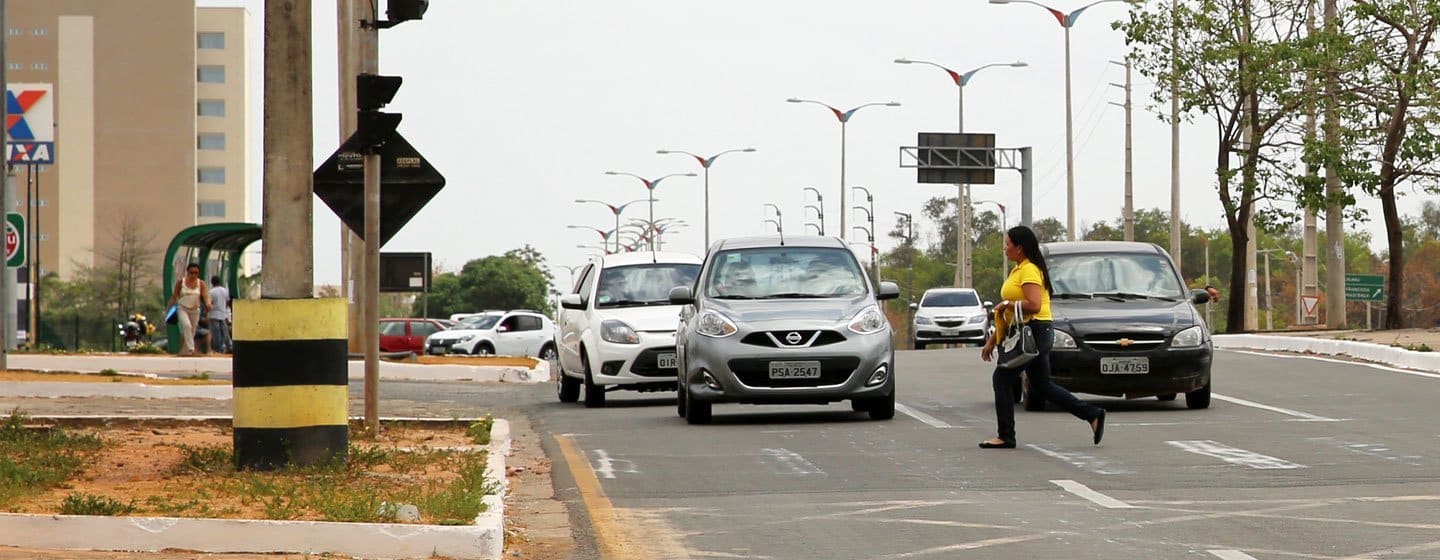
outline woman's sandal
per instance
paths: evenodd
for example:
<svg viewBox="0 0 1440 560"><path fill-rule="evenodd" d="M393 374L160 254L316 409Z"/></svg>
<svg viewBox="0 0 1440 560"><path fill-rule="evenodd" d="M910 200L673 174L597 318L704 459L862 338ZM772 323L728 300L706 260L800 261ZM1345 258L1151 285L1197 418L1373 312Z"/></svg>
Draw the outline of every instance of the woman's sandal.
<svg viewBox="0 0 1440 560"><path fill-rule="evenodd" d="M1009 441L997 438L989 440L983 441L979 443L979 447L983 449L1008 449L1017 447L1015 441Z"/></svg>

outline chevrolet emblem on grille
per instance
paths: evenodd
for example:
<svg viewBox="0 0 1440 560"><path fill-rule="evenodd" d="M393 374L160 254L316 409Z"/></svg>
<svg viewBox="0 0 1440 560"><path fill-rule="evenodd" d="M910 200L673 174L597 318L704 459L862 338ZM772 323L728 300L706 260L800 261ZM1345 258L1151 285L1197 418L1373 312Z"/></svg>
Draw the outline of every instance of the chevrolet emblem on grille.
<svg viewBox="0 0 1440 560"><path fill-rule="evenodd" d="M1123 347L1127 347L1134 344L1134 340L1127 338L1119 338L1116 342L1119 346Z"/></svg>
<svg viewBox="0 0 1440 560"><path fill-rule="evenodd" d="M785 339L787 343L793 345L797 345L801 343L803 338L801 334L797 332L792 331L786 335Z"/></svg>

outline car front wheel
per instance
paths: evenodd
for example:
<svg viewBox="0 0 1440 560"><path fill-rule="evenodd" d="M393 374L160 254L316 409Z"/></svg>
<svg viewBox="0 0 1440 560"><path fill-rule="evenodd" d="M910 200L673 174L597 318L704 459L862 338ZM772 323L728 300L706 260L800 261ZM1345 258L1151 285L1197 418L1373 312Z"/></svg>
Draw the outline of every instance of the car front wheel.
<svg viewBox="0 0 1440 560"><path fill-rule="evenodd" d="M580 395L581 381L566 375L563 371L558 371L557 395L561 403L573 403L578 401Z"/></svg>
<svg viewBox="0 0 1440 560"><path fill-rule="evenodd" d="M1200 389L1185 394L1187 408L1192 409L1205 409L1209 407L1211 398L1211 386L1208 382L1205 386Z"/></svg>
<svg viewBox="0 0 1440 560"><path fill-rule="evenodd" d="M889 420L893 418L895 414L895 394L893 390L888 396L865 401L864 406L869 415L872 420Z"/></svg>
<svg viewBox="0 0 1440 560"><path fill-rule="evenodd" d="M682 396L686 401L685 407L686 411L685 418L689 424L710 424L712 417L712 403L693 399L688 390L682 390Z"/></svg>
<svg viewBox="0 0 1440 560"><path fill-rule="evenodd" d="M582 357L582 366L584 370L584 385L585 389L584 402L586 408L601 408L605 406L606 396L604 387L594 383L588 358Z"/></svg>

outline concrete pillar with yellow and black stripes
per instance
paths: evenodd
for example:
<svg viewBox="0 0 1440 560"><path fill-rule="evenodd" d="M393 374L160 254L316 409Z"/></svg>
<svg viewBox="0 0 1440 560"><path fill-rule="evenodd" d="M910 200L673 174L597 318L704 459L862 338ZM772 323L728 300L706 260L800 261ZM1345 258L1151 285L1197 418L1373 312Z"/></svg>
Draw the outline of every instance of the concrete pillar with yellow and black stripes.
<svg viewBox="0 0 1440 560"><path fill-rule="evenodd" d="M236 300L233 315L233 433L235 461L240 469L268 470L289 465L311 465L345 458L348 446L347 305L343 298L320 299L280 299Z"/></svg>

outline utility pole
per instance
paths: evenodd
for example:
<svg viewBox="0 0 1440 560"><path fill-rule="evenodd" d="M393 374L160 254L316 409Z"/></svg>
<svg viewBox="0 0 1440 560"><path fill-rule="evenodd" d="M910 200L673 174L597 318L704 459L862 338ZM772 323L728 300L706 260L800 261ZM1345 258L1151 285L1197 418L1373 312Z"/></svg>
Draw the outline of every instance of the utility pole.
<svg viewBox="0 0 1440 560"><path fill-rule="evenodd" d="M0 327L0 335L4 342L0 344L0 372L8 368L8 354L15 340L16 319L13 309L16 303L15 292L15 273L9 269L8 264L0 267L4 274L3 280L0 280L0 304L4 305L3 310L4 325ZM4 36L0 36L0 92L4 92L8 100L8 53L6 47L8 43L8 31L6 15L8 8L6 0L0 0L0 31L6 31ZM14 179L14 172L6 156L3 165L4 185L0 189L0 214L8 213L13 206L13 196L11 192ZM7 102L0 109L0 118L8 123ZM8 156L8 125L0 134L4 141Z"/></svg>
<svg viewBox="0 0 1440 560"><path fill-rule="evenodd" d="M380 222L380 208L381 185L379 148L371 147L364 151L364 220L362 284L363 292L360 298L363 305L362 344L364 351L364 408L366 429L372 434L379 434L378 390L379 382L379 255L381 243ZM367 13L368 25L352 24L359 27L358 42L360 49L360 74L378 75L379 13ZM356 84L357 104L347 107L358 111L358 78L352 77L351 82ZM360 0L361 7L373 7L375 3Z"/></svg>
<svg viewBox="0 0 1440 560"><path fill-rule="evenodd" d="M357 97L355 76L362 71L359 20L364 19L369 7L369 0L337 0L337 16L339 119L339 142L343 144L357 129ZM349 353L363 353L363 317L357 295L364 278L363 240L342 222L339 226L341 238L342 283L341 290L347 301L348 320L347 331Z"/></svg>
<svg viewBox="0 0 1440 560"><path fill-rule="evenodd" d="M1128 56L1124 63L1113 62L1111 63L1124 66L1126 73L1124 85L1111 83L1112 87L1122 87L1125 96L1123 104L1110 103L1124 108L1125 114L1124 171L1124 241L1134 241L1133 177L1132 137L1132 64Z"/></svg>
<svg viewBox="0 0 1440 560"><path fill-rule="evenodd" d="M1244 322L1244 330L1251 332L1258 330L1258 290L1257 267L1257 232L1254 222L1254 212L1255 204L1252 199L1249 210L1249 219L1246 224L1247 238L1244 255L1246 275L1245 281ZM1251 120L1255 117L1246 108L1242 120L1244 128L1242 132L1242 142L1248 152L1249 147L1254 140L1252 131ZM1246 107L1250 107L1247 98Z"/></svg>
<svg viewBox="0 0 1440 560"><path fill-rule="evenodd" d="M1178 47L1178 0L1171 0L1172 23L1171 44L1170 114L1171 150L1171 201L1170 224L1170 252L1177 268L1183 278L1181 226L1180 197L1180 148L1179 99L1176 54Z"/></svg>
<svg viewBox="0 0 1440 560"><path fill-rule="evenodd" d="M273 242L262 245L262 297L277 299L300 299L313 297L312 172L313 108L311 80L311 14L309 4L283 0L265 0L264 94L264 164L263 237Z"/></svg>
<svg viewBox="0 0 1440 560"><path fill-rule="evenodd" d="M1347 325L1346 315L1345 276L1346 268L1343 220L1343 208L1340 201L1342 192L1339 176L1333 162L1325 165L1325 191L1328 204L1326 218L1327 244L1331 246L1327 253L1326 320L1327 328L1342 329ZM1324 130L1324 142L1331 147L1339 145L1339 126L1336 108L1338 94L1337 75L1332 59L1326 57L1324 108L1325 115ZM1336 0L1324 0L1324 25L1327 36L1333 37L1336 30L1337 11Z"/></svg>

